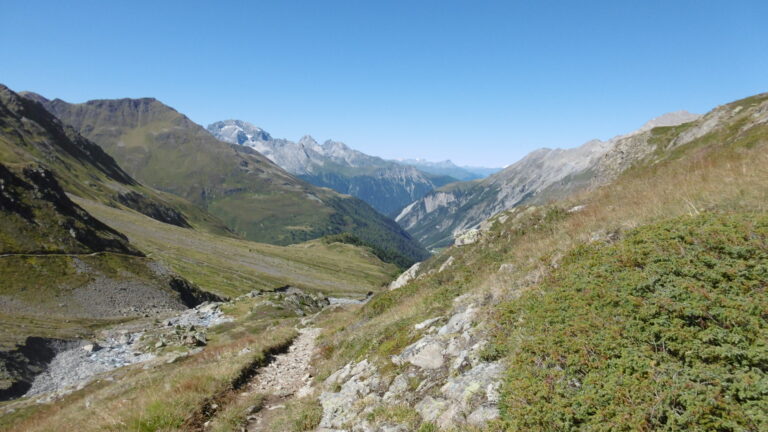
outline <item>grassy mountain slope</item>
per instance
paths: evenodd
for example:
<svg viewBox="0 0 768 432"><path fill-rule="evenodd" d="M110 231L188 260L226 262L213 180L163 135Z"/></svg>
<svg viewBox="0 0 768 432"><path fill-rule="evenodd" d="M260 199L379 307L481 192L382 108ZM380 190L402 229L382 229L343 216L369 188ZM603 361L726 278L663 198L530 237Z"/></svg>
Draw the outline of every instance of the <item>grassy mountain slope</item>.
<svg viewBox="0 0 768 432"><path fill-rule="evenodd" d="M503 306L501 327L512 331L505 340L511 363L505 384L504 409L505 426L511 430L574 429L609 430L764 430L768 425L768 367L766 363L768 332L766 282L768 267L768 219L767 215L706 215L677 218L633 230L615 244L592 244L575 249L563 258L560 266L531 294Z"/></svg>
<svg viewBox="0 0 768 432"><path fill-rule="evenodd" d="M158 222L138 213L116 209L91 200L75 199L93 215L110 222L111 226L126 234L132 243L153 258L160 261L203 289L224 296L234 296L246 293L254 289L269 290L285 285L289 285L337 296L361 297L370 291L379 291L398 271L394 265L382 263L368 248L319 240L288 246L279 246L214 235L206 232L186 230Z"/></svg>
<svg viewBox="0 0 768 432"><path fill-rule="evenodd" d="M285 245L343 232L350 232L370 243L397 252L411 260L423 259L427 253L394 222L380 215L360 200L339 194L327 189L314 187L290 175L256 152L246 147L230 145L217 140L204 129L173 109L153 99L94 100L81 104L70 104L57 99L45 104L50 111L104 148L135 178L153 187L186 198L221 218L229 227L249 240Z"/></svg>
<svg viewBox="0 0 768 432"><path fill-rule="evenodd" d="M70 128L66 128L39 104L19 96L5 87L0 87L0 231L0 322L2 329L0 345L6 347L21 341L27 336L64 336L79 332L87 332L95 326L160 310L178 310L210 297L143 255L123 234L94 217L71 200L69 193L83 195L115 205L114 197L121 192L141 193L142 188L96 145L87 141ZM159 207L165 204L148 194L146 201Z"/></svg>
<svg viewBox="0 0 768 432"><path fill-rule="evenodd" d="M499 419L478 430L764 430L768 422L768 396L765 340L768 322L765 312L768 218L768 95L763 94L716 108L698 121L684 127L652 129L652 149L633 161L607 185L546 206L516 208L493 216L475 244L451 247L423 264L417 279L402 288L379 295L326 334L319 374L324 377L349 362L367 358L379 366L385 381L404 371L388 359L422 336L413 326L429 318L449 315L458 296L469 295L481 306L475 328L486 335L488 343L479 353L481 361L502 361L506 370L502 388ZM424 421L420 430L437 430L437 425ZM415 411L402 418L419 418ZM440 270L450 258L453 264ZM443 382L429 383L437 389ZM395 409L383 404L381 410Z"/></svg>

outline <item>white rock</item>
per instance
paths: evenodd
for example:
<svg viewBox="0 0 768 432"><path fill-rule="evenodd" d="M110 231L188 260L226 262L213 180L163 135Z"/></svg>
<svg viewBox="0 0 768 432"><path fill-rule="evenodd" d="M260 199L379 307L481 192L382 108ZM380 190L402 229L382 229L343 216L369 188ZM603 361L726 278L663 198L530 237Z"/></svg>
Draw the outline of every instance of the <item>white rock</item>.
<svg viewBox="0 0 768 432"><path fill-rule="evenodd" d="M447 324L440 328L437 335L444 335L461 332L470 328L472 320L476 311L473 305L469 305L464 312L458 313L452 316Z"/></svg>
<svg viewBox="0 0 768 432"><path fill-rule="evenodd" d="M91 343L83 346L82 349L87 352L90 353L97 351L102 348L97 344L95 343Z"/></svg>
<svg viewBox="0 0 768 432"><path fill-rule="evenodd" d="M418 271L420 270L421 262L416 263L407 270L401 274L398 278L389 285L389 290L394 290L402 287L415 278Z"/></svg>
<svg viewBox="0 0 768 432"><path fill-rule="evenodd" d="M419 367L427 369L436 369L441 367L444 363L443 348L440 342L431 336L427 336L412 344L405 348L399 356L393 356L392 360L396 365L401 365L407 362Z"/></svg>
<svg viewBox="0 0 768 432"><path fill-rule="evenodd" d="M468 229L470 230L463 231L456 234L454 244L457 246L462 246L472 244L477 242L480 238L481 234L480 230L476 229Z"/></svg>
<svg viewBox="0 0 768 432"><path fill-rule="evenodd" d="M472 412L466 419L468 424L475 426L481 426L489 421L498 417L499 415L499 411L497 407L493 406L481 406Z"/></svg>
<svg viewBox="0 0 768 432"><path fill-rule="evenodd" d="M419 323L414 325L414 329L417 330L421 330L428 327L442 318L443 317L437 317L429 319L428 319Z"/></svg>
<svg viewBox="0 0 768 432"><path fill-rule="evenodd" d="M447 408L449 404L445 399L436 399L430 396L426 396L425 398L415 405L414 409L418 412L424 421L429 422L435 421Z"/></svg>
<svg viewBox="0 0 768 432"><path fill-rule="evenodd" d="M442 272L451 266L454 262L454 257L452 256L450 256L440 267L438 271L438 273Z"/></svg>

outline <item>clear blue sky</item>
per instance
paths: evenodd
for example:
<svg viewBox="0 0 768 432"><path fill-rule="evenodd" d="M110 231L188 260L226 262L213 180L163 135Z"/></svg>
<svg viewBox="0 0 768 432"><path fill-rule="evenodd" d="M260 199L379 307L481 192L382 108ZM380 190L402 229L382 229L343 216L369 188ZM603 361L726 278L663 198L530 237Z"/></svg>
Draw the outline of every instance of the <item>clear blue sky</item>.
<svg viewBox="0 0 768 432"><path fill-rule="evenodd" d="M278 137L294 139L309 133L319 140L334 138L368 153L388 157L422 157L434 160L450 158L458 163L492 166L507 165L537 147L573 147L592 138L605 139L637 128L649 118L678 108L701 113L714 106L768 89L768 1L650 1L375 1L287 0L239 2L149 1L68 1L0 0L0 81L16 90L28 90L74 102L103 98L154 96L204 125L219 119L238 118L257 124Z"/></svg>

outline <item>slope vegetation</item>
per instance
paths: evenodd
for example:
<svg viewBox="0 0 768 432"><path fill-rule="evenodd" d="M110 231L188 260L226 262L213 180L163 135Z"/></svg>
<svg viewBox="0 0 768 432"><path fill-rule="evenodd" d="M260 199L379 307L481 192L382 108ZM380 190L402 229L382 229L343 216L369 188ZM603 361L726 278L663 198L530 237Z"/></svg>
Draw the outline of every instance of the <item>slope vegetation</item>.
<svg viewBox="0 0 768 432"><path fill-rule="evenodd" d="M503 327L512 330L505 345L510 347L510 366L504 386L504 421L510 430L567 429L626 430L764 430L768 425L768 397L766 355L768 297L765 292L768 261L768 217L764 215L706 215L676 218L634 230L612 245L597 243L575 249L562 259L561 266L537 288L538 293L523 296L519 301L507 303L500 313Z"/></svg>

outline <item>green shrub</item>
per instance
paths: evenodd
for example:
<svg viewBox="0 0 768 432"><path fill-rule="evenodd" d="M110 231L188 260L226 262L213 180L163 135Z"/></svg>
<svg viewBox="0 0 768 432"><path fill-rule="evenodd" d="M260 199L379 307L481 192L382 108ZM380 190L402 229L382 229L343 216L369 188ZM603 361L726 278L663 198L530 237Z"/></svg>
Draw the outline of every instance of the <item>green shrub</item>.
<svg viewBox="0 0 768 432"><path fill-rule="evenodd" d="M560 267L536 290L504 305L501 316L510 363L504 387L501 413L508 430L692 430L749 431L768 430L768 217L761 215L708 215L684 217L637 229L615 244L593 244L579 247L564 258Z"/></svg>

